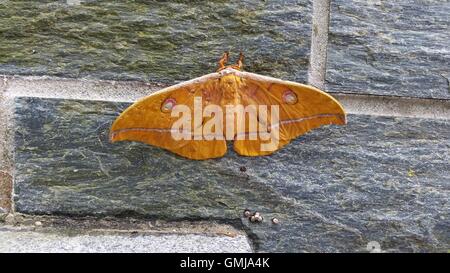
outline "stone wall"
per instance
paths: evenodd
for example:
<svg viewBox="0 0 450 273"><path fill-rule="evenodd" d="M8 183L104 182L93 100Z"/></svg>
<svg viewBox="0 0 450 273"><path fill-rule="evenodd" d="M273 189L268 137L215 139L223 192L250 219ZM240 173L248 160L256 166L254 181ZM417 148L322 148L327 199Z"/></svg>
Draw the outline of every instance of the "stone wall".
<svg viewBox="0 0 450 273"><path fill-rule="evenodd" d="M449 72L450 54L450 41L449 37L450 21L450 5L448 1L434 0L428 1L420 0L380 1L382 0L359 1L333 0L331 7L331 16L327 81L327 89L342 92L430 98L450 98Z"/></svg>
<svg viewBox="0 0 450 273"><path fill-rule="evenodd" d="M232 1L226 5L221 1L187 2L157 6L92 3L75 7L48 4L34 7L42 11L29 17L14 17L14 24L4 24L0 31L4 51L0 56L0 71L6 74L0 82L0 135L0 210L35 215L62 215L70 217L135 217L145 219L208 221L230 224L246 232L256 251L268 252L367 251L367 244L372 241L379 243L384 251L430 252L447 251L450 246L449 220L450 104L449 76L450 48L449 18L450 6L446 1L331 1L323 0L287 1ZM137 143L110 144L107 140L109 126L116 116L133 101L173 83L213 71L216 57L226 48L236 52L243 48L247 56L247 70L322 87L341 101L349 114L347 127L326 126L301 137L271 156L252 158L240 157L230 149L226 157L204 161L193 161L181 158L161 149ZM251 223L241 215L245 209L261 212L265 220L259 224ZM15 15L13 10L3 10L5 23ZM24 42L15 54L8 47ZM47 36L53 44L47 46L41 39ZM76 29L84 19L88 27ZM273 224L271 218L277 218L280 224ZM26 55L29 50L35 50L32 56ZM116 38L108 41L116 30Z"/></svg>

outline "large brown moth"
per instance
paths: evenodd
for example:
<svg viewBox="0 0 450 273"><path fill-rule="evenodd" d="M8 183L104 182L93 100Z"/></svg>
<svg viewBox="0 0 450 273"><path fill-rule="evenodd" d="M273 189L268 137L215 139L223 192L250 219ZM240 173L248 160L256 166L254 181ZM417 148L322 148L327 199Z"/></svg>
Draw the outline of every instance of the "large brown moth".
<svg viewBox="0 0 450 273"><path fill-rule="evenodd" d="M242 71L243 58L242 52L236 65L226 66L229 55L226 51L220 60L217 72L205 75L161 90L141 99L130 106L116 119L111 128L110 137L112 142L127 140L138 141L160 147L187 158L200 160L221 157L227 152L226 140L234 140L234 149L239 155L250 156L268 155L281 148L299 136L322 125L335 124L341 125L346 123L346 114L339 102L325 92L311 86Z"/></svg>

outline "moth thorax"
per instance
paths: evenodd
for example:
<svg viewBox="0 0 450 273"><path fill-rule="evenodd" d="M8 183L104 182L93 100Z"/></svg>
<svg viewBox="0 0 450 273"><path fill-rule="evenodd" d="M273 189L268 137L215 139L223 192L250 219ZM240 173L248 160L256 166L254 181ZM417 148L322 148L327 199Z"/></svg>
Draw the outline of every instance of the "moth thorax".
<svg viewBox="0 0 450 273"><path fill-rule="evenodd" d="M220 79L220 85L222 92L222 104L227 105L233 105L240 104L240 94L239 96L240 81L236 76L232 75L226 75Z"/></svg>
<svg viewBox="0 0 450 273"><path fill-rule="evenodd" d="M236 91L238 90L229 89L225 89L223 92L223 94L221 103L224 105L235 105L240 104L240 97L238 92Z"/></svg>

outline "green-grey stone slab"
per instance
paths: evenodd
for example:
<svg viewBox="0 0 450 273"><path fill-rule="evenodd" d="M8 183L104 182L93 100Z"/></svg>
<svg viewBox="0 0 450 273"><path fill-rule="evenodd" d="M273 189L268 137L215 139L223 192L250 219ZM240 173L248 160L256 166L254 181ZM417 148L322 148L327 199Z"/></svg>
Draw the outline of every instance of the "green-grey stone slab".
<svg viewBox="0 0 450 273"><path fill-rule="evenodd" d="M331 6L331 16L327 72L327 89L331 91L397 96L450 99L450 2L441 0L390 0L384 1L376 0L372 1L360 0L333 0Z"/></svg>
<svg viewBox="0 0 450 273"><path fill-rule="evenodd" d="M32 98L15 98L15 208L18 212L36 214L136 216L171 220L188 219L213 219L241 226L247 231L257 251L267 252L366 251L367 242L377 241L385 251L447 251L450 246L449 218L450 166L450 121L440 120L363 116L349 116L347 126L333 126L321 128L297 139L274 155L262 157L240 157L230 150L224 158L201 161L188 160L161 149L139 143L124 142L112 144L108 142L109 125L128 104L122 103ZM241 217L244 208L260 211L265 219L262 224L254 224ZM271 224L272 217L279 218L280 225ZM239 169L246 166L246 173Z"/></svg>
<svg viewBox="0 0 450 273"><path fill-rule="evenodd" d="M54 75L68 77L96 77L110 79L148 80L171 83L175 81L185 80L215 71L217 67L217 62L225 50L231 50L233 64L236 60L241 49L246 55L246 70L292 80L305 81L309 58L311 23L311 0L272 0L194 1L190 0L172 1L131 1L82 1L78 6L65 3L73 1L44 2L40 1L0 1L0 74L13 74Z"/></svg>

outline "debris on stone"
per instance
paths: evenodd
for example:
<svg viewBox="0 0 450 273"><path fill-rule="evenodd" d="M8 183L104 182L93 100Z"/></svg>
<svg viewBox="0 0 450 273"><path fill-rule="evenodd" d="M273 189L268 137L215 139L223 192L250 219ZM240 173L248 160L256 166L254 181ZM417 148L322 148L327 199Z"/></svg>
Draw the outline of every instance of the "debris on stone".
<svg viewBox="0 0 450 273"><path fill-rule="evenodd" d="M243 216L247 218L251 216L251 211L247 209L243 211L245 212L243 214L245 215Z"/></svg>
<svg viewBox="0 0 450 273"><path fill-rule="evenodd" d="M250 221L255 223L259 223L263 221L263 218L259 212L255 212L250 218Z"/></svg>
<svg viewBox="0 0 450 273"><path fill-rule="evenodd" d="M17 220L15 216L12 214L8 214L5 218L4 220L7 225L15 225L17 224Z"/></svg>
<svg viewBox="0 0 450 273"><path fill-rule="evenodd" d="M6 217L6 216L9 214L5 213L0 212L0 222L4 222Z"/></svg>

